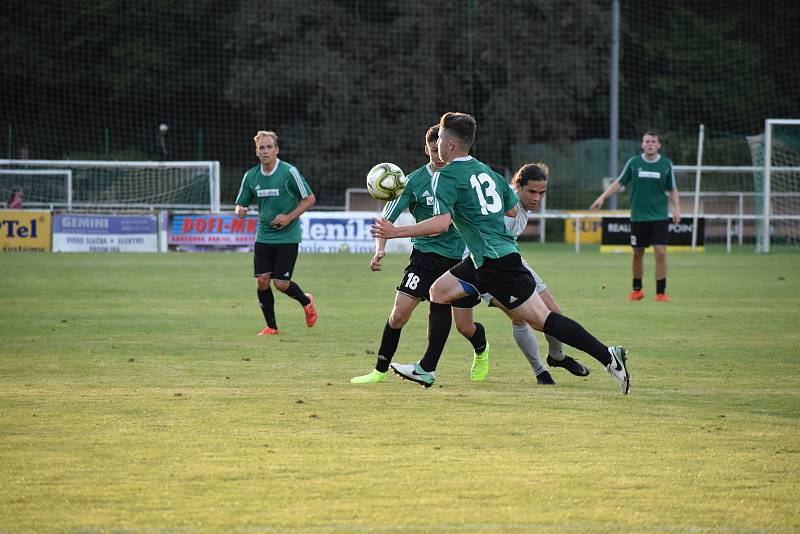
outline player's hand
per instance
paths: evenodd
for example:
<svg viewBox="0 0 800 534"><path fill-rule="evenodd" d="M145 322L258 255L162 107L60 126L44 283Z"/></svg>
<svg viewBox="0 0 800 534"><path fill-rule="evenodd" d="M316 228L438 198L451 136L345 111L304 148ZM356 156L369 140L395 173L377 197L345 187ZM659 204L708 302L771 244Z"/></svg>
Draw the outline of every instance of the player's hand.
<svg viewBox="0 0 800 534"><path fill-rule="evenodd" d="M236 205L235 210L236 215L240 218L242 218L246 217L248 211L248 207L243 206L239 205Z"/></svg>
<svg viewBox="0 0 800 534"><path fill-rule="evenodd" d="M673 218L673 223L676 224L680 223L681 217L681 215L679 211L674 211L673 213L672 220Z"/></svg>
<svg viewBox="0 0 800 534"><path fill-rule="evenodd" d="M393 223L384 218L380 217L381 218L373 218L374 223L371 227L371 233L372 237L376 238L391 239L397 236L397 229Z"/></svg>
<svg viewBox="0 0 800 534"><path fill-rule="evenodd" d="M292 220L285 214L278 214L271 222L271 226L275 228L281 228L289 224Z"/></svg>
<svg viewBox="0 0 800 534"><path fill-rule="evenodd" d="M370 262L370 269L376 272L381 270L381 262L384 256L385 256L385 252L381 251L382 252L376 252L372 258Z"/></svg>
<svg viewBox="0 0 800 534"><path fill-rule="evenodd" d="M590 210L596 211L597 210L603 205L603 201L601 199L597 199L590 205Z"/></svg>

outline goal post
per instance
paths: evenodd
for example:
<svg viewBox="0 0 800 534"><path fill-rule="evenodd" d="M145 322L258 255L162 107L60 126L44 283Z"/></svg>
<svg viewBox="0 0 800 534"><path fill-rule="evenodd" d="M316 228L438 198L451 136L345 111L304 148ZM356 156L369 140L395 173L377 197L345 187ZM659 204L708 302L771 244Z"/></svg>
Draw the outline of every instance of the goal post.
<svg viewBox="0 0 800 534"><path fill-rule="evenodd" d="M68 173L68 183L66 192L53 184L48 188L39 183L34 189L38 192L35 199L27 198L40 204L68 210L83 209L113 209L117 210L134 209L191 209L218 212L220 208L220 164L216 161L169 161L165 162L143 161L65 160L7 160L0 160L0 176L21 177L27 176L31 188L36 178L59 173Z"/></svg>
<svg viewBox="0 0 800 534"><path fill-rule="evenodd" d="M757 252L769 253L773 239L792 244L800 244L800 183L800 119L765 119L763 134L747 138L753 163L759 169L754 175L755 190L758 196L757 210L759 227L757 234Z"/></svg>

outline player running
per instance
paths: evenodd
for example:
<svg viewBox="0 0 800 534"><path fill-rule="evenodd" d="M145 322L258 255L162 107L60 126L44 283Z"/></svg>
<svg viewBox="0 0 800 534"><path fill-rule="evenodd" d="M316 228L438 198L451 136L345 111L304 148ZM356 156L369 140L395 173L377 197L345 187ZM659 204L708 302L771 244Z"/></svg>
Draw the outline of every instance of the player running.
<svg viewBox="0 0 800 534"><path fill-rule="evenodd" d="M530 271L523 265L516 240L504 223L503 205L515 205L518 199L507 183L488 166L472 157L469 152L474 141L476 126L474 118L468 114L449 112L441 117L438 145L439 157L448 164L437 172L432 179L434 198L434 216L416 224L397 228L387 219L376 219L372 232L375 237L384 238L409 237L442 233L453 223L469 248L471 256L438 278L430 288L430 301L436 304L446 304L464 296L490 293L510 316L589 354L599 361L616 381L625 396L629 392L630 380L625 349L620 346L605 346L574 320L550 310L535 291L536 283ZM416 364L391 364L393 371L402 377L429 388L435 381L435 371L449 332L449 321L431 321L429 325L429 346L439 350L427 352ZM516 215L516 209L507 215Z"/></svg>
<svg viewBox="0 0 800 534"><path fill-rule="evenodd" d="M446 231L435 236L418 236L412 238L413 247L409 263L397 288L394 305L384 328L375 366L370 373L352 378L351 384L371 384L385 381L390 364L398 346L402 328L407 323L416 307L422 301L428 299L430 287L437 278L461 261L466 245L454 228L450 226ZM393 223L407 207L417 222L430 218L433 214L434 199L431 178L444 164L439 157L437 145L439 126L435 125L427 130L425 137L425 152L429 157L428 163L409 174L406 185L400 197L387 203L381 216ZM483 326L472 321L471 307L481 301L473 296L452 303L452 313L459 331L473 346L475 359L488 361L489 350ZM369 267L374 271L380 271L387 239L376 238L376 250ZM429 316L439 321L443 315L449 322L451 313L451 304L439 304L430 302ZM441 349L428 346L428 351L435 352Z"/></svg>

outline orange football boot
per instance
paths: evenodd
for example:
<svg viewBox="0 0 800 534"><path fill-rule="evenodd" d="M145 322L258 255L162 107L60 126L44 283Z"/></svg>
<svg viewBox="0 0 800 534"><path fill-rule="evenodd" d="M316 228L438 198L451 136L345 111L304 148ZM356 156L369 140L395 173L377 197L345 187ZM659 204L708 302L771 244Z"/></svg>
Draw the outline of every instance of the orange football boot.
<svg viewBox="0 0 800 534"><path fill-rule="evenodd" d="M268 326L264 328L256 335L261 336L274 335L279 334L279 330L278 329L274 329Z"/></svg>
<svg viewBox="0 0 800 534"><path fill-rule="evenodd" d="M314 306L314 298L312 294L306 292L306 296L309 300L309 304L303 307L305 315L307 327L313 327L317 320L317 313Z"/></svg>
<svg viewBox="0 0 800 534"><path fill-rule="evenodd" d="M629 295L628 300L632 301L636 301L641 300L644 298L644 291L640 289L641 290L633 290Z"/></svg>

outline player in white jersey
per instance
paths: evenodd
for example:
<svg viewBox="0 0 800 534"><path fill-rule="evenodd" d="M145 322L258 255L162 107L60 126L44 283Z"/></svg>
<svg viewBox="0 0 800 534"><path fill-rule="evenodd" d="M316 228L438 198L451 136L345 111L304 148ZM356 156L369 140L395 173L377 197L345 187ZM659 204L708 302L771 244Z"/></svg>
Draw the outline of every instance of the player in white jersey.
<svg viewBox="0 0 800 534"><path fill-rule="evenodd" d="M505 217L505 225L515 237L519 236L527 226L529 211L538 210L540 203L546 192L549 172L547 165L543 163L524 164L513 176L512 185L519 198L516 217ZM512 330L515 341L528 360L536 375L538 384L555 384L541 358L534 330L524 321L512 319ZM547 364L553 367L563 367L576 376L586 376L590 373L587 368L572 358L564 354L562 343L550 334L544 334L548 344ZM550 311L561 314L561 310L551 293L542 279L523 258L522 263L532 274L536 283L536 291Z"/></svg>

